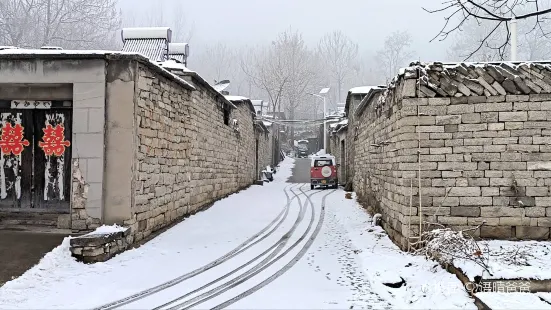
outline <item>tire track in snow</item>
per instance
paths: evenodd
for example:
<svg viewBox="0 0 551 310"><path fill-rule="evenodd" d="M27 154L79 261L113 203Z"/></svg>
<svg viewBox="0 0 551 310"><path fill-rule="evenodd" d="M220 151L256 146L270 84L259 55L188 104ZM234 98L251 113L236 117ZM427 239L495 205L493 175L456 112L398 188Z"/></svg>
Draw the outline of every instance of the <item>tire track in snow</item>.
<svg viewBox="0 0 551 310"><path fill-rule="evenodd" d="M319 233L323 224L325 209L325 198L336 191L333 190L322 197L322 206L319 219L316 227L306 243L298 254L288 263L269 277L258 284L233 298L222 303L214 307L213 309L222 309L252 294L268 284L286 272L291 268L304 256ZM306 231L300 236L298 240L294 243L281 254L245 277L241 278L237 282L210 296L200 301L181 309L189 309L213 298L245 282L266 269L276 262L283 258L306 238L312 227L315 220L315 210L314 205L310 198L313 195L307 196L307 203L309 202L311 206L311 218Z"/></svg>
<svg viewBox="0 0 551 310"><path fill-rule="evenodd" d="M225 291L226 288L230 287L241 278L245 277L254 272L270 261L272 259L281 251L295 231L300 223L302 223L309 201L311 202L310 197L320 192L318 192L308 195L303 191L301 186L300 191L307 197L304 205L301 204L300 196L295 193L291 190L296 197L298 197L300 209L298 218L293 225L290 230L286 232L284 236L270 247L260 254L228 273L200 287L158 307L154 308L154 310L158 310L164 307L179 301L196 293L224 279L242 269L249 266L253 263L267 254L270 253L267 257L243 274L229 281L190 299L166 309L172 310L200 300L199 304L214 297Z"/></svg>
<svg viewBox="0 0 551 310"><path fill-rule="evenodd" d="M260 239L253 242L254 240L267 231L279 220L280 220L276 225L277 228L284 221L289 209L291 202L296 198L300 199L293 191L294 197L290 198L287 191L288 185L283 190L287 201L285 206L281 212L264 228L258 232L229 252L209 263L192 271L166 282L126 297L103 305L92 309L95 310L106 310L115 309L127 304L132 303L139 300L180 283L217 266L243 252L266 238L276 230L274 229ZM292 185L289 189L292 193L292 189L297 185Z"/></svg>

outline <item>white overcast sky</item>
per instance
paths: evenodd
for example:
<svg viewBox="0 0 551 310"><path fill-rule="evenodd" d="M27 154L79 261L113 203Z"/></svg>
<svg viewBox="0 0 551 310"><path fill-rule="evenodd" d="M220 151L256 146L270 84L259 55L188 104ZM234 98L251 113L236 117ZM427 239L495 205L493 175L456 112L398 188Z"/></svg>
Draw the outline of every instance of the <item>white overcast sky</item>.
<svg viewBox="0 0 551 310"><path fill-rule="evenodd" d="M315 45L323 34L335 30L341 30L358 43L364 52L371 52L380 48L386 36L397 30L408 30L413 38L412 48L421 60L445 60L449 43L429 43L430 39L437 34L443 24L445 15L430 14L423 11L422 6L429 8L439 8L443 0L275 0L268 1L262 0L120 0L123 14L145 14L154 7L153 3L163 2L162 8L169 16L171 3L181 2L185 10L186 18L196 25L190 48L200 48L206 44L212 44L220 41L230 45L259 44L270 42L279 33L290 27L301 32L308 44Z"/></svg>

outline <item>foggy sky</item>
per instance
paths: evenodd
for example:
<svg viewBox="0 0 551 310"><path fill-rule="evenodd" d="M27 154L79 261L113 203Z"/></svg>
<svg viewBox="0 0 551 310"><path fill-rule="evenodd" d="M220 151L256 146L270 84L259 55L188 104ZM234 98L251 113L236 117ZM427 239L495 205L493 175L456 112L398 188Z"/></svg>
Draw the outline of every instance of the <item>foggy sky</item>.
<svg viewBox="0 0 551 310"><path fill-rule="evenodd" d="M386 36L397 30L408 30L413 38L412 48L416 56L425 61L437 60L445 61L450 41L429 43L430 39L436 35L444 22L443 15L429 14L422 10L422 6L429 8L439 8L443 0L270 0L155 0L162 3L165 14L170 15L170 5L177 1L183 3L187 20L195 25L190 47L192 51L208 44L223 42L231 46L250 45L269 43L279 33L290 27L301 32L309 45L314 46L325 33L335 30L341 30L359 44L362 52L367 53L380 49ZM124 15L132 14L139 16L147 13L152 7L153 0L119 0Z"/></svg>

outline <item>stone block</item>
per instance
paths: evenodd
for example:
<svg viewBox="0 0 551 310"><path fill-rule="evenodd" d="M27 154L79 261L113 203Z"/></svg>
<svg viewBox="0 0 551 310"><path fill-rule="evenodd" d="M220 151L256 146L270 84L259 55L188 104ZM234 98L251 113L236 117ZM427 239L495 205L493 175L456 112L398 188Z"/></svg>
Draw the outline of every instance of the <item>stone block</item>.
<svg viewBox="0 0 551 310"><path fill-rule="evenodd" d="M491 187L481 187L482 195L483 196L487 197L498 196L499 194L499 188Z"/></svg>
<svg viewBox="0 0 551 310"><path fill-rule="evenodd" d="M479 217L481 213L480 207L466 206L458 206L454 207L451 207L450 212L451 210L451 216L466 217Z"/></svg>
<svg viewBox="0 0 551 310"><path fill-rule="evenodd" d="M463 170L477 170L477 163L475 162L438 162L437 169L440 170L450 170L454 171Z"/></svg>
<svg viewBox="0 0 551 310"><path fill-rule="evenodd" d="M477 218L473 218L469 217L468 220L468 225L472 225L476 226L481 225L484 223L485 226L499 226L499 218L483 218L479 217Z"/></svg>
<svg viewBox="0 0 551 310"><path fill-rule="evenodd" d="M546 215L546 208L544 207L526 207L525 209L525 213L527 217L545 217Z"/></svg>
<svg viewBox="0 0 551 310"><path fill-rule="evenodd" d="M469 113L461 115L461 122L465 124L473 124L480 123L481 121L481 117L480 113Z"/></svg>
<svg viewBox="0 0 551 310"><path fill-rule="evenodd" d="M442 216L439 216L438 219L438 223L445 225L467 225L467 218L465 217Z"/></svg>
<svg viewBox="0 0 551 310"><path fill-rule="evenodd" d="M458 125L458 131L484 131L488 129L488 124L484 123L480 123L482 124L462 124Z"/></svg>
<svg viewBox="0 0 551 310"><path fill-rule="evenodd" d="M524 216L524 209L520 208L506 207L497 207L493 206L495 207L481 207L481 216L484 217L520 217ZM494 201L496 198L500 198L498 197L494 197Z"/></svg>
<svg viewBox="0 0 551 310"><path fill-rule="evenodd" d="M460 205L463 206L491 206L492 204L492 197L465 197L461 196L460 199Z"/></svg>
<svg viewBox="0 0 551 310"><path fill-rule="evenodd" d="M515 112L499 112L499 121L502 122L524 122L528 120L528 115L526 111L519 111Z"/></svg>
<svg viewBox="0 0 551 310"><path fill-rule="evenodd" d="M497 131L504 130L505 128L504 123L489 123L488 126L488 130L495 131L493 130Z"/></svg>
<svg viewBox="0 0 551 310"><path fill-rule="evenodd" d="M466 197L466 196L470 197L474 197L481 196L481 191L480 187L454 187L449 191L448 196L453 197Z"/></svg>
<svg viewBox="0 0 551 310"><path fill-rule="evenodd" d="M436 125L442 125L457 124L461 124L462 115L445 115L443 116L436 116Z"/></svg>
<svg viewBox="0 0 551 310"><path fill-rule="evenodd" d="M551 227L551 218L538 218L537 221L538 227Z"/></svg>
<svg viewBox="0 0 551 310"><path fill-rule="evenodd" d="M418 111L420 115L433 116L440 116L449 114L448 111L447 106L418 106Z"/></svg>
<svg viewBox="0 0 551 310"><path fill-rule="evenodd" d="M527 170L541 170L550 171L551 169L551 162L527 162Z"/></svg>
<svg viewBox="0 0 551 310"><path fill-rule="evenodd" d="M530 218L516 217L500 217L499 221L499 225L504 226L529 226L530 224Z"/></svg>
<svg viewBox="0 0 551 310"><path fill-rule="evenodd" d="M444 115L449 114L447 115L456 114L461 114L474 113L475 111L475 106L474 106L470 104L454 104L447 106L447 113L441 115Z"/></svg>
<svg viewBox="0 0 551 310"><path fill-rule="evenodd" d="M536 206L541 207L551 207L551 197L535 197L535 202ZM548 214L549 217L551 214Z"/></svg>
<svg viewBox="0 0 551 310"><path fill-rule="evenodd" d="M549 188L547 187L526 187L526 194L527 196L538 197L545 197L549 195Z"/></svg>
<svg viewBox="0 0 551 310"><path fill-rule="evenodd" d="M474 105L474 111L478 113L479 112L493 112L508 111L512 111L513 106L512 102L497 102L495 103L479 103Z"/></svg>
<svg viewBox="0 0 551 310"><path fill-rule="evenodd" d="M545 240L549 239L549 235L550 231L549 228L545 227L537 227L521 226L517 226L516 229L516 238L523 240Z"/></svg>
<svg viewBox="0 0 551 310"><path fill-rule="evenodd" d="M512 236L512 227L506 226L485 226L485 225L480 228L480 237L482 238L495 239L510 239Z"/></svg>
<svg viewBox="0 0 551 310"><path fill-rule="evenodd" d="M435 105L439 106L444 105L450 105L451 101L451 99L449 98L429 98L428 100L428 104L431 105Z"/></svg>
<svg viewBox="0 0 551 310"><path fill-rule="evenodd" d="M425 132L431 133L433 132L440 133L444 132L444 126L418 126L416 132L418 132L427 133Z"/></svg>

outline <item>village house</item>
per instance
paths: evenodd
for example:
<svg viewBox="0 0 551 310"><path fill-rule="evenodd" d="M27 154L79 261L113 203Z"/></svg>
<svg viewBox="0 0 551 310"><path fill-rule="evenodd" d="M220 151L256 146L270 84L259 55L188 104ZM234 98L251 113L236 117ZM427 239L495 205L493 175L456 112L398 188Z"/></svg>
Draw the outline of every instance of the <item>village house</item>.
<svg viewBox="0 0 551 310"><path fill-rule="evenodd" d="M258 118L249 98L224 97L195 72L187 69L182 62L163 56L168 55L169 31L166 39L147 38L131 44L142 53L126 52L52 51L44 50L7 50L0 52L0 100L2 128L0 147L2 152L0 185L0 225L5 226L30 225L61 229L70 232L88 232L103 224L117 224L129 228L115 239L91 248L85 239L74 238L73 254L82 259L90 261L104 260L137 241L185 216L193 213L226 196L249 186L258 180L263 166L278 163L270 153L279 145L272 144L272 133ZM125 42L125 50L131 50L129 40L135 40L141 32L134 32ZM154 62L140 54L148 54L162 62ZM158 36L159 28L144 33ZM145 48L140 43L151 45L152 49Z"/></svg>
<svg viewBox="0 0 551 310"><path fill-rule="evenodd" d="M435 227L432 223L459 229L471 228L484 224L475 232L478 237L502 239L549 239L551 223L551 65L547 63L493 63L471 64L414 63L394 79L388 87L369 87L355 99L350 92L346 110L348 123L335 132L333 144L346 150L336 153L347 181L352 181L353 189L365 206L382 215L382 225L394 241L404 249L424 231Z"/></svg>

